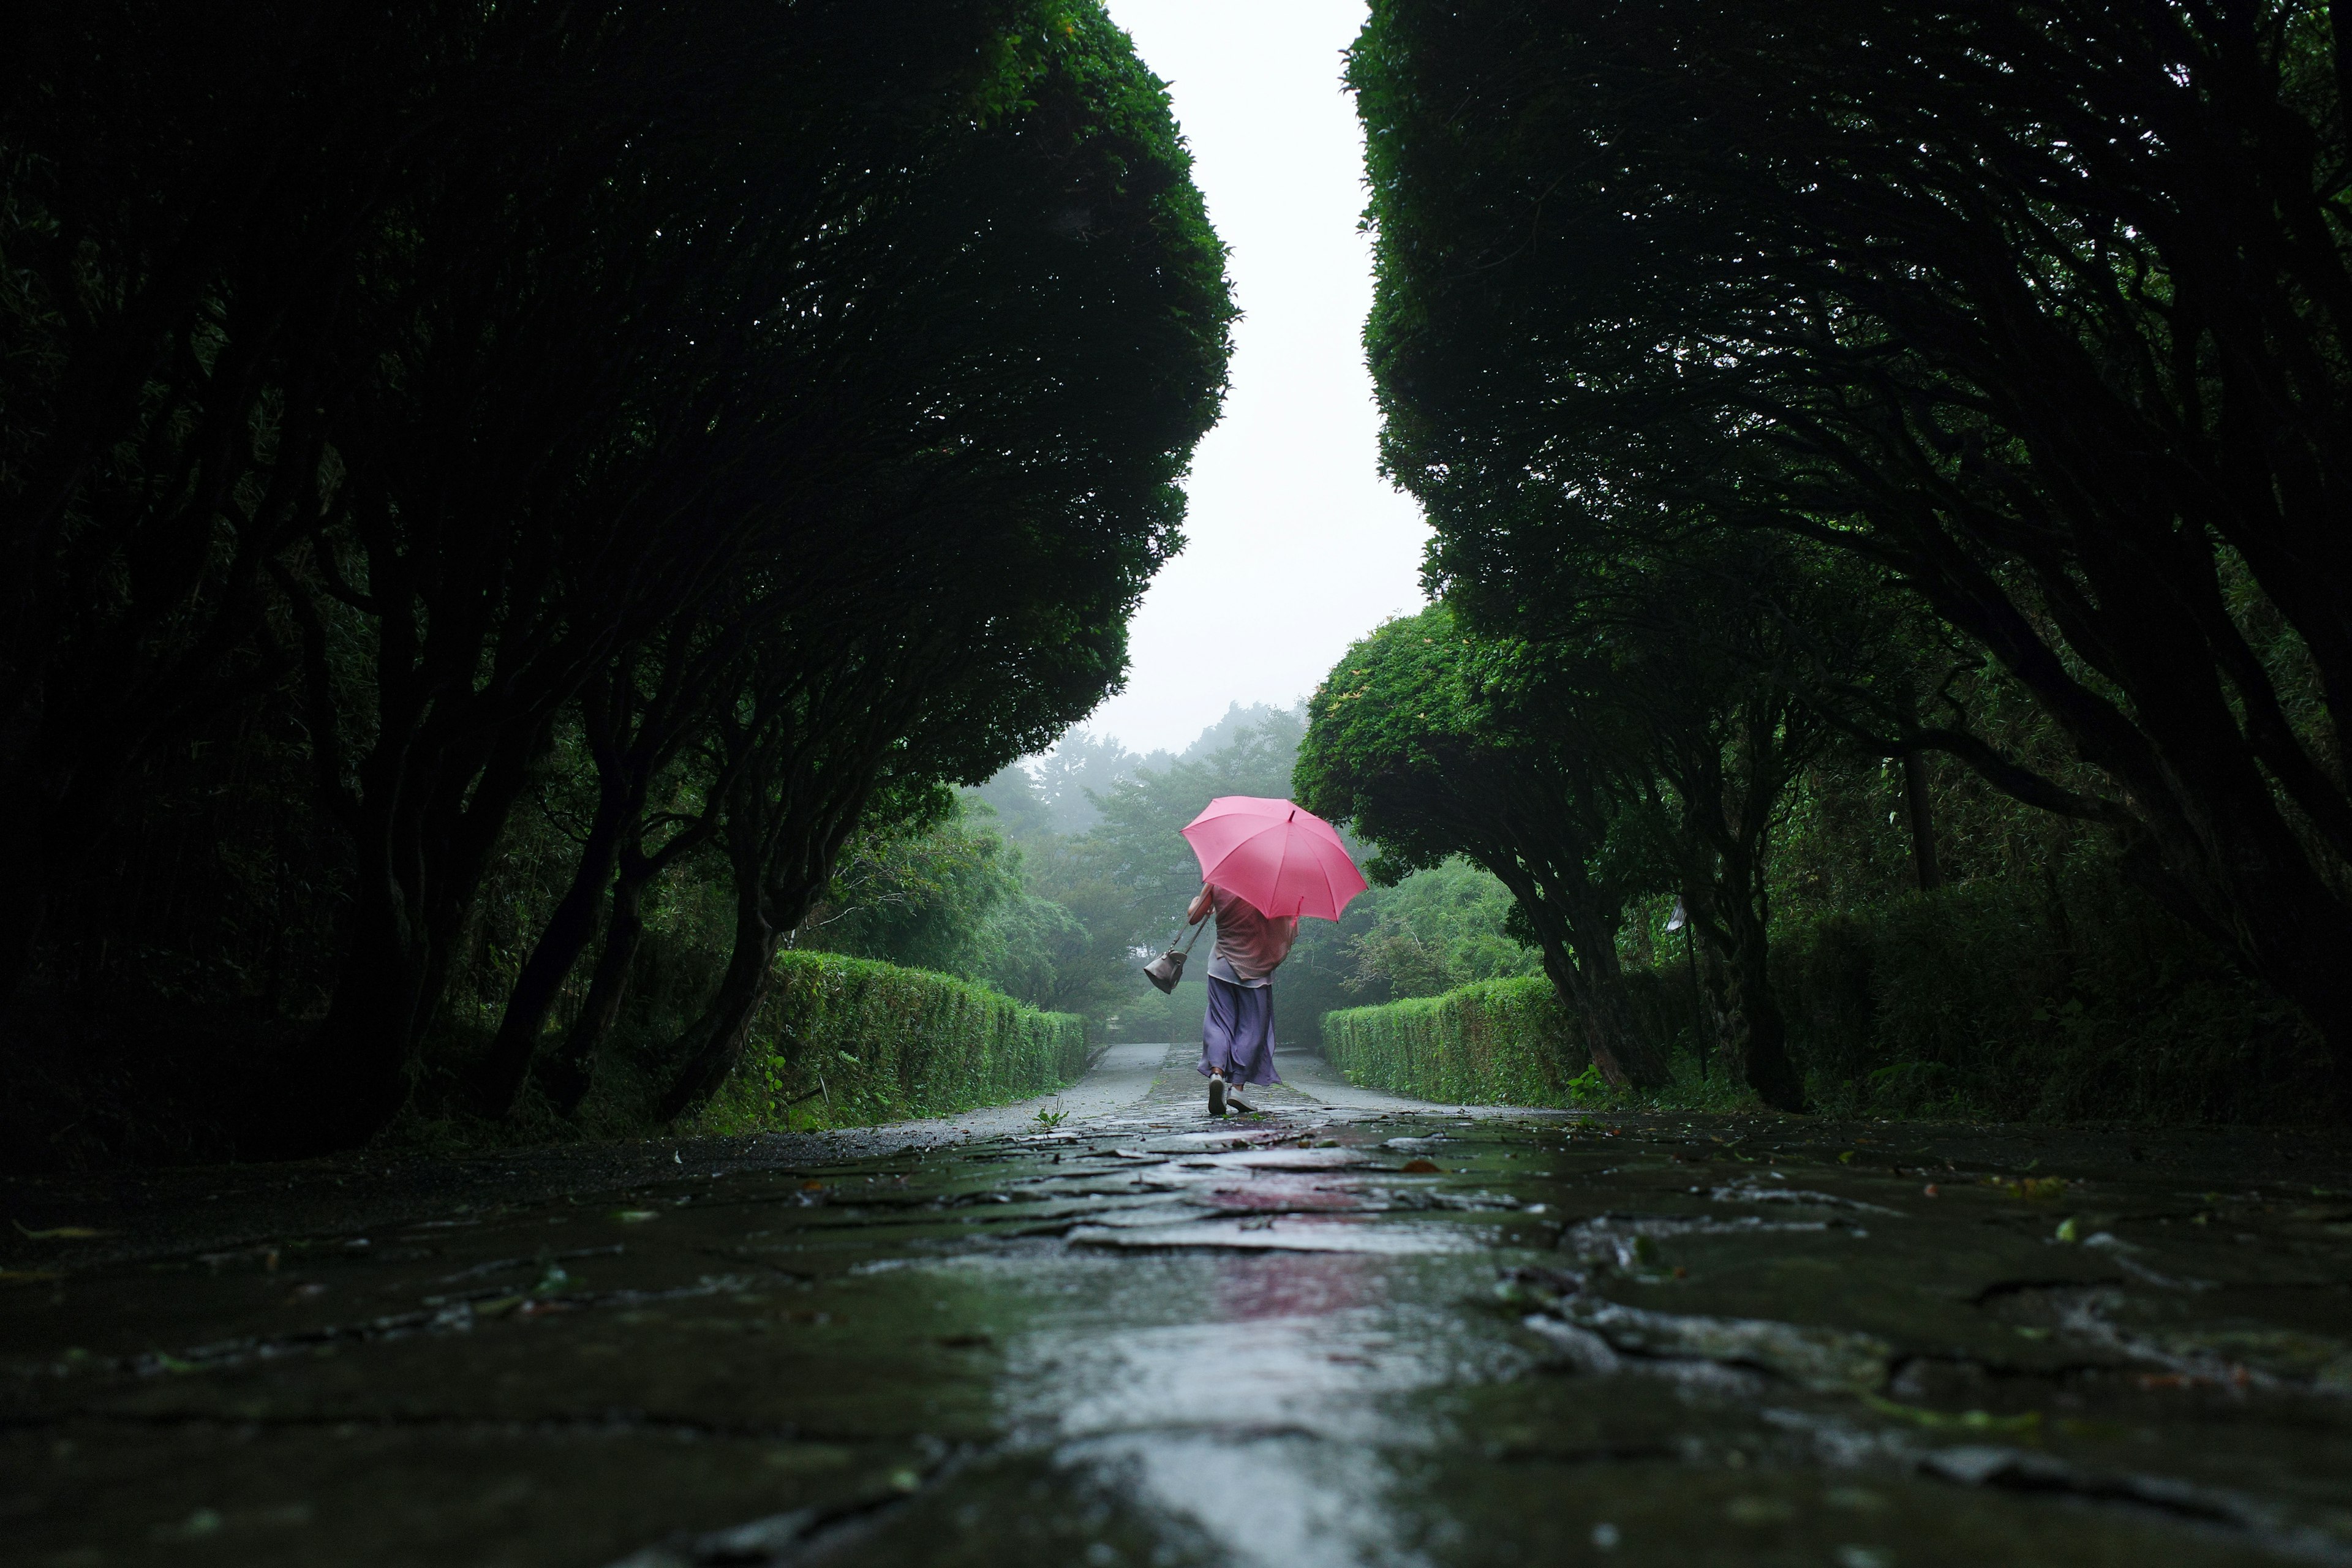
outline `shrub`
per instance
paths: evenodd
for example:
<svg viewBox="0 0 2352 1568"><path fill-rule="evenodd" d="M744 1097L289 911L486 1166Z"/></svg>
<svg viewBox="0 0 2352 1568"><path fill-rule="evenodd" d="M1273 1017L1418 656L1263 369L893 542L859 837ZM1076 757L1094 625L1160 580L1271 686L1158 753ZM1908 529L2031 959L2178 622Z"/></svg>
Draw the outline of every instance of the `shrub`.
<svg viewBox="0 0 2352 1568"><path fill-rule="evenodd" d="M1547 978L1521 977L1475 983L1438 996L1327 1013L1321 1022L1325 1055L1351 1082L1436 1101L1562 1106L1575 1102L1570 1081L1589 1058Z"/></svg>
<svg viewBox="0 0 2352 1568"><path fill-rule="evenodd" d="M1817 1104L1831 1111L2053 1121L2118 1119L2181 1122L2245 1122L2305 1119L2326 1068L2315 1037L2284 1000L2244 977L2102 861L2084 859L2051 875L2042 887L1995 881L1897 898L1883 909L1794 923L1775 936L1773 975L1790 1025L1791 1044Z"/></svg>
<svg viewBox="0 0 2352 1568"><path fill-rule="evenodd" d="M2052 872L2042 886L1997 880L1899 897L1881 908L1789 922L1773 934L1773 978L1812 1105L1828 1113L2038 1121L2126 1120L2209 1123L2307 1121L2325 1080L2326 1059L2314 1034L2284 1001L2235 972L2104 861L2085 860ZM1586 1061L1580 1036L1544 980L1478 984L1439 996L1327 1015L1323 1026L1327 1054L1352 1081L1434 1100L1561 1106L1590 1102L1571 1077ZM1673 1060L1674 1080L1656 1103L1727 1110L1740 1090L1697 1070L1698 1008L1681 964L1628 973L1637 1026Z"/></svg>
<svg viewBox="0 0 2352 1568"><path fill-rule="evenodd" d="M699 1131L720 1132L860 1125L908 1117L941 1114L1057 1089L1081 1076L1088 1060L1084 1022L1076 1015L1043 1013L976 984L945 975L828 953L794 951L779 956L770 994L756 1016L743 1064L700 1117Z"/></svg>

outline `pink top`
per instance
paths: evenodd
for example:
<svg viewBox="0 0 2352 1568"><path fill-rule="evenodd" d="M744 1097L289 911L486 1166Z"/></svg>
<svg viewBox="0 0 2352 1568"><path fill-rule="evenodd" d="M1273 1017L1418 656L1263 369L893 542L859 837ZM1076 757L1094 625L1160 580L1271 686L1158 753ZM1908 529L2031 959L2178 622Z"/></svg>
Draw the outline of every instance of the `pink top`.
<svg viewBox="0 0 2352 1568"><path fill-rule="evenodd" d="M1296 917L1268 917L1244 900L1222 889L1211 889L1217 928L1216 942L1208 974L1244 987L1262 987L1269 984L1271 973L1285 959L1296 941L1299 923Z"/></svg>

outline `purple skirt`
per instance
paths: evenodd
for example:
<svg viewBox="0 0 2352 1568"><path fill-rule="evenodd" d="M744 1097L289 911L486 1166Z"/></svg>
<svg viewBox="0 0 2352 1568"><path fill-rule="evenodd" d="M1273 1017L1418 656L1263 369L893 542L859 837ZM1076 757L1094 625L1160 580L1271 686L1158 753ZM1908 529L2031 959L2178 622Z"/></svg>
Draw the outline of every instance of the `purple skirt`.
<svg viewBox="0 0 2352 1568"><path fill-rule="evenodd" d="M1203 1027L1203 1057L1197 1069L1204 1078L1221 1070L1229 1082L1239 1086L1280 1083L1273 1063L1275 1046L1271 986L1244 987L1210 975L1207 980L1208 1003Z"/></svg>

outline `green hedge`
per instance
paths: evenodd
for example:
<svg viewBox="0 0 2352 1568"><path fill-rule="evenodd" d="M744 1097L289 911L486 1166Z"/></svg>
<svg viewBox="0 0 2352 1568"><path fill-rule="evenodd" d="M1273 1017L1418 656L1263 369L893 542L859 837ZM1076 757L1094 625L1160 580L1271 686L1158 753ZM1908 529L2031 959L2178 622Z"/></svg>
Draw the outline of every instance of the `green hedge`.
<svg viewBox="0 0 2352 1568"><path fill-rule="evenodd" d="M1325 1057L1353 1083L1440 1102L1564 1106L1572 1100L1568 1080L1588 1063L1583 1046L1571 1038L1568 1020L1549 982L1539 976L1479 982L1439 996L1326 1013L1320 1022Z"/></svg>
<svg viewBox="0 0 2352 1568"><path fill-rule="evenodd" d="M1828 1113L2036 1121L2118 1120L2211 1123L2311 1121L2326 1079L2326 1058L2314 1034L2282 999L2245 978L2103 862L2054 870L2044 886L1979 885L1905 897L1880 910L1790 922L1774 933L1772 969L1794 1056L1816 1108ZM1479 984L1444 995L1328 1014L1322 1024L1327 1054L1352 1081L1438 1101L1566 1105L1577 1100L1570 1081L1589 1061L1547 981L1528 979ZM1722 1105L1737 1087L1702 1081L1696 1068L1700 1011L1686 971L1629 973L1637 1025L1675 1063L1666 1104Z"/></svg>
<svg viewBox="0 0 2352 1568"><path fill-rule="evenodd" d="M1991 883L1906 896L1878 910L1795 923L1775 935L1773 973L1796 1056L1816 1102L1832 1111L2050 1121L2118 1120L2214 1123L2308 1121L2326 1071L2317 1038L2282 998L2235 972L2220 954L2101 861L2068 865L2039 888Z"/></svg>
<svg viewBox="0 0 2352 1568"><path fill-rule="evenodd" d="M770 994L755 1019L744 1062L702 1116L701 1131L728 1132L872 1124L1014 1100L1065 1087L1083 1074L1088 1058L1084 1021L1076 1015L1043 1013L982 986L945 975L829 953L795 952L780 955Z"/></svg>

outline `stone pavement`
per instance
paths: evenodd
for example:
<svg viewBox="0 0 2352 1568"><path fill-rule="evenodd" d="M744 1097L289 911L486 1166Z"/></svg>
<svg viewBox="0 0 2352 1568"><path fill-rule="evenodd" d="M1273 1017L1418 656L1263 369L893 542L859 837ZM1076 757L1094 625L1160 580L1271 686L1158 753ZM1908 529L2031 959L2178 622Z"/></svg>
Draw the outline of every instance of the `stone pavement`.
<svg viewBox="0 0 2352 1568"><path fill-rule="evenodd" d="M845 1139L699 1141L599 1163L566 1154L173 1173L147 1183L0 1184L17 1225L0 1266L0 1561L37 1564L2009 1564L2352 1563L2352 1176L2331 1140L2264 1134L1843 1125L1780 1118L1596 1117L1429 1106L1347 1088L1314 1058L1287 1057L1259 1116L1209 1120L1190 1048L1119 1047L1083 1084L1054 1101Z"/></svg>

